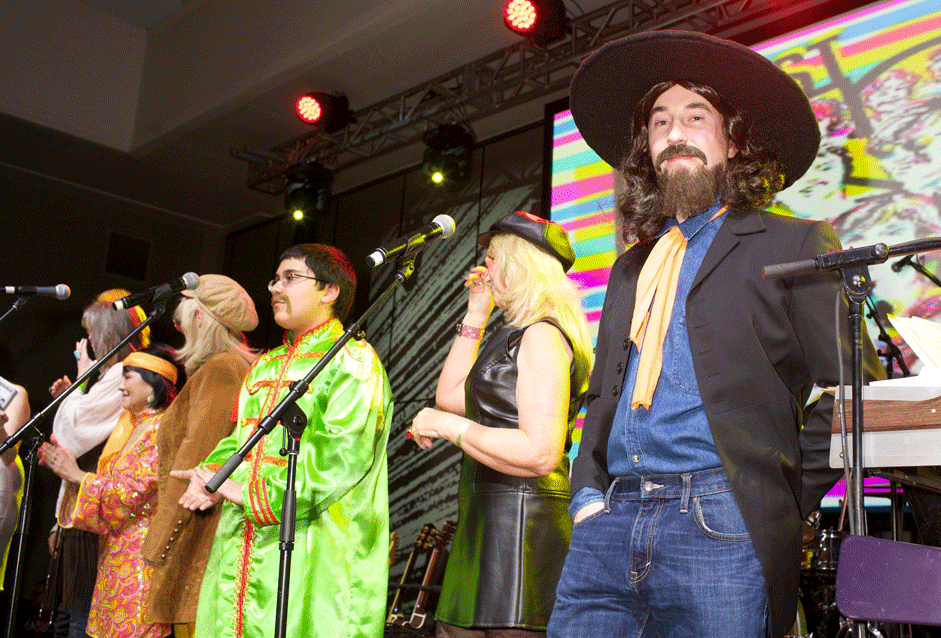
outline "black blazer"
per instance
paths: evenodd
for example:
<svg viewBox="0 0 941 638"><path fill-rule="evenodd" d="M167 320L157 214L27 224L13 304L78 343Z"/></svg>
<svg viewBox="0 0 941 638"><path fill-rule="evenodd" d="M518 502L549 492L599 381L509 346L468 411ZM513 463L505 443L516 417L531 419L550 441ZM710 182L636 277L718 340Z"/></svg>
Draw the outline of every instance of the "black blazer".
<svg viewBox="0 0 941 638"><path fill-rule="evenodd" d="M776 215L762 211L731 212L720 228L703 261L686 301L687 327L696 377L716 446L762 564L769 595L771 636L783 636L795 621L800 572L801 523L840 476L840 471L828 467L833 396L824 393L801 429L802 409L815 382L821 387L837 386L839 378L833 308L840 284L838 273L820 273L766 281L761 275L762 266L806 259L841 247L830 224ZM608 437L619 398L630 346L629 334L638 274L653 245L653 241L632 247L613 265L599 328L595 362L586 399L587 410L579 450L572 469L572 494L589 485L604 492L614 477L608 475L606 458ZM847 334L847 303L841 294L841 327L846 384L851 380L851 344ZM869 337L865 337L864 368L869 379L885 376Z"/></svg>

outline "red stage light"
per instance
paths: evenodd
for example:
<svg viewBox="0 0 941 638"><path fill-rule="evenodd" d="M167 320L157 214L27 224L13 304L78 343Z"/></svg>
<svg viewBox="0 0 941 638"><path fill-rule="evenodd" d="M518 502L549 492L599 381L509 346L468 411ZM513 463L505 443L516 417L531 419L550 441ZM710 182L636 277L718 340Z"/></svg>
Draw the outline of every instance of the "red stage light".
<svg viewBox="0 0 941 638"><path fill-rule="evenodd" d="M320 103L315 97L310 94L305 94L296 100L296 112L299 118L304 122L310 124L314 124L319 121L323 113L323 109Z"/></svg>
<svg viewBox="0 0 941 638"><path fill-rule="evenodd" d="M538 46L544 46L560 40L567 35L570 25L563 0L507 0L504 6L504 21L508 28L516 33L524 36Z"/></svg>
<svg viewBox="0 0 941 638"><path fill-rule="evenodd" d="M309 92L299 97L295 103L295 110L300 120L307 124L318 127L328 133L332 133L355 121L355 118L349 109L349 103L347 97L342 93L337 92L333 93Z"/></svg>
<svg viewBox="0 0 941 638"><path fill-rule="evenodd" d="M536 8L531 0L509 0L505 6L504 17L506 24L513 30L519 33L524 34L530 30L536 22L537 16Z"/></svg>

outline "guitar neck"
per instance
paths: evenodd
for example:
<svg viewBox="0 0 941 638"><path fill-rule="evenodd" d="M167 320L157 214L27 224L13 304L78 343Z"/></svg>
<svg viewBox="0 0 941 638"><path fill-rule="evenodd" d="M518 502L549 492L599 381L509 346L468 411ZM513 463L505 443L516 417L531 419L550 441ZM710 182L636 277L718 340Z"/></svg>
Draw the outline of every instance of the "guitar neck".
<svg viewBox="0 0 941 638"><path fill-rule="evenodd" d="M423 628L426 622L428 614L426 610L426 606L430 593L429 588L434 580L437 572L437 565L441 555L447 546L456 526L453 521L447 521L429 558L421 588L416 600L411 617L408 623L411 627L419 629Z"/></svg>
<svg viewBox="0 0 941 638"><path fill-rule="evenodd" d="M428 586L430 586L433 579L438 559L442 550L437 547L432 551L426 570L424 578L422 582L422 588L417 596L412 615L409 624L413 626L417 616L420 616L423 621L426 614L425 607L429 594Z"/></svg>
<svg viewBox="0 0 941 638"><path fill-rule="evenodd" d="M407 582L410 576L415 559L419 551L430 547L430 540L437 536L437 531L432 523L426 523L421 529L410 553L396 592L389 610L386 621L388 623L401 625L405 624L403 616L398 613L398 605L402 590L402 586Z"/></svg>
<svg viewBox="0 0 941 638"><path fill-rule="evenodd" d="M403 573L399 582L400 585L404 585L408 580L415 558L418 548L414 546L408 557ZM392 623L397 615L399 598L401 597L402 588L398 587L395 594L387 616L386 623Z"/></svg>

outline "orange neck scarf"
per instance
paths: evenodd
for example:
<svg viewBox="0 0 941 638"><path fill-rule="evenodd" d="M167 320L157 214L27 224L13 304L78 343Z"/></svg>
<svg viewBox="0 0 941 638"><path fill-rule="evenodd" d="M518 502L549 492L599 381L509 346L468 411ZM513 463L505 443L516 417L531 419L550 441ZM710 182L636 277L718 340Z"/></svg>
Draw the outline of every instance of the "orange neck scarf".
<svg viewBox="0 0 941 638"><path fill-rule="evenodd" d="M659 238L646 261L638 278L634 312L631 324L630 339L638 348L640 355L638 372L631 403L632 410L642 406L649 410L661 371L663 343L669 326L675 299L679 276L687 243L678 226L674 226ZM709 221L714 220L726 211L728 207L724 205Z"/></svg>

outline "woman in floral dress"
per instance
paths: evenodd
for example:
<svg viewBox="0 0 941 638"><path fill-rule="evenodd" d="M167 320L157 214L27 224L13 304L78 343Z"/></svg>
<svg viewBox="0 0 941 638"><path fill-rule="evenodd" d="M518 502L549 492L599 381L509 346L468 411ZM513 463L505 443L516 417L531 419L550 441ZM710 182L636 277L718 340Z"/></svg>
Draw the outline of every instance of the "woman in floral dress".
<svg viewBox="0 0 941 638"><path fill-rule="evenodd" d="M59 445L55 437L40 448L40 462L65 480L68 486L59 511L59 522L64 527L73 526L102 535L104 539L98 565L98 572L87 629L88 634L96 638L159 638L170 633L170 625L144 621L151 568L142 560L140 549L157 500L157 454L156 437L161 416L176 394L179 370L170 347L155 345L130 355L123 361L123 379L119 387L124 410L99 460L96 473L82 472L68 449Z"/></svg>

